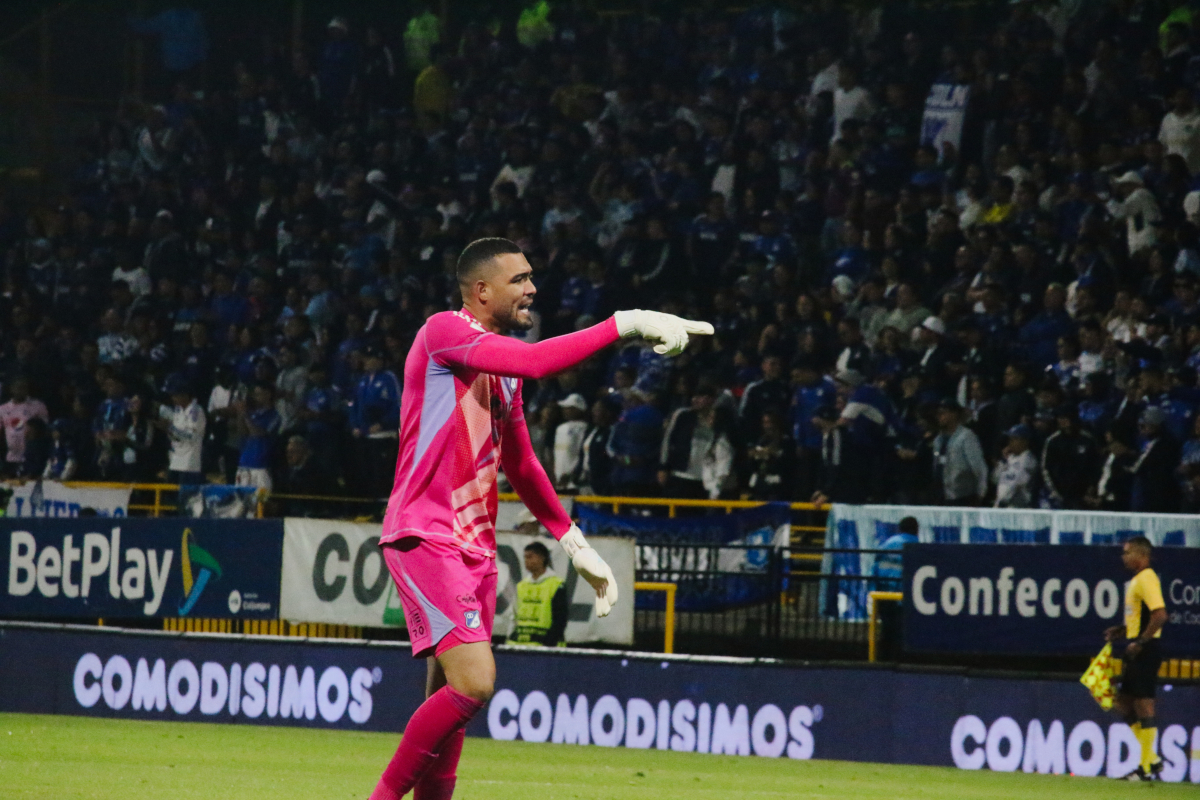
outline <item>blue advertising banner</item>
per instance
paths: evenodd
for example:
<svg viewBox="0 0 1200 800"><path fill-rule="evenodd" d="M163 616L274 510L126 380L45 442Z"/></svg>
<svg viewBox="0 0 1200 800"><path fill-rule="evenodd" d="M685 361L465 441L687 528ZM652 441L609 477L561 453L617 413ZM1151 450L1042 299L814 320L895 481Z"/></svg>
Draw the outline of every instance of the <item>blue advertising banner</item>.
<svg viewBox="0 0 1200 800"><path fill-rule="evenodd" d="M1025 509L834 504L828 516L825 544L830 549L890 549L903 544L896 525L903 517L915 517L919 526L919 541L927 543L994 544L1117 545L1136 535L1145 535L1154 545L1200 547L1200 516L1176 514L1136 514ZM891 582L854 580L827 581L824 611L843 619L865 620L867 591L871 588L893 589ZM830 575L892 577L895 563L877 564L873 553L840 552L827 554L822 571Z"/></svg>
<svg viewBox="0 0 1200 800"><path fill-rule="evenodd" d="M1121 565L1119 548L1084 546L1031 547L1023 545L968 545L908 544L904 549L904 645L914 651L1060 655L1093 655L1103 647L1103 630L1124 621L1124 585L1131 576ZM1164 652L1171 656L1200 657L1200 551L1187 548L1156 548L1153 566L1160 578L1168 615L1162 638Z"/></svg>
<svg viewBox="0 0 1200 800"><path fill-rule="evenodd" d="M1102 712L1074 676L1059 680L1000 679L871 668L817 667L779 662L559 649L502 648L497 648L497 692L487 708L470 723L468 734L498 739L775 758L852 760L1060 774L1122 776L1136 767L1141 750L1129 726ZM393 731L401 730L423 696L425 666L402 644L211 635L200 636L0 623L0 711ZM1164 781L1200 781L1200 686L1162 687L1157 712Z"/></svg>
<svg viewBox="0 0 1200 800"><path fill-rule="evenodd" d="M790 505L786 503L769 503L762 506L727 514L717 513L691 517L635 517L610 514L577 503L574 508L581 528L588 536L633 537L637 542L635 567L638 572L655 574L653 578L678 584L677 609L685 611L714 610L763 601L779 587L764 579L769 568L772 551L788 547L790 539ZM635 599L637 609L663 609L664 599L660 593L639 593ZM786 570L787 558L781 561Z"/></svg>
<svg viewBox="0 0 1200 800"><path fill-rule="evenodd" d="M315 646L291 637L194 636L156 632L124 632L114 629L0 623L0 711L269 725L298 725L371 730L399 730L421 701L426 664L410 657L410 651L362 646Z"/></svg>
<svg viewBox="0 0 1200 800"><path fill-rule="evenodd" d="M0 574L6 582L0 596L0 616L23 618L237 617L267 619L278 617L283 533L283 520L99 519L4 519L0 519Z"/></svg>

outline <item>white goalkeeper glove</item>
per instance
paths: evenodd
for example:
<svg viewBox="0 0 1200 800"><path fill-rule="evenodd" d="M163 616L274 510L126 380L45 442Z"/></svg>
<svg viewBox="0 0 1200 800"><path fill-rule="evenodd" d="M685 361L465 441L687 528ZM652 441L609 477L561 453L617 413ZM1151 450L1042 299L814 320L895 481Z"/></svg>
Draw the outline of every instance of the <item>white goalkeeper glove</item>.
<svg viewBox="0 0 1200 800"><path fill-rule="evenodd" d="M577 572L592 586L596 593L595 607L598 618L607 616L618 598L618 590L611 568L587 542L578 526L572 524L567 533L560 539L560 543L570 559Z"/></svg>
<svg viewBox="0 0 1200 800"><path fill-rule="evenodd" d="M644 310L627 310L616 312L614 316L619 335L624 337L636 334L656 344L653 350L661 355L674 356L680 354L686 347L689 335L713 335L714 329L710 323L687 320L670 314Z"/></svg>

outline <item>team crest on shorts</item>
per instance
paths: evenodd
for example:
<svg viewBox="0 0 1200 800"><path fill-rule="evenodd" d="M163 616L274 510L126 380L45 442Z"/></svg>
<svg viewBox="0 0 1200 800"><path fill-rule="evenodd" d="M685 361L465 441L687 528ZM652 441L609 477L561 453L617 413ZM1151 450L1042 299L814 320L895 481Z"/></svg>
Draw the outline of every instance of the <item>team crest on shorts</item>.
<svg viewBox="0 0 1200 800"><path fill-rule="evenodd" d="M481 626L480 613L478 610L470 610L465 612L465 624L468 629L477 629Z"/></svg>

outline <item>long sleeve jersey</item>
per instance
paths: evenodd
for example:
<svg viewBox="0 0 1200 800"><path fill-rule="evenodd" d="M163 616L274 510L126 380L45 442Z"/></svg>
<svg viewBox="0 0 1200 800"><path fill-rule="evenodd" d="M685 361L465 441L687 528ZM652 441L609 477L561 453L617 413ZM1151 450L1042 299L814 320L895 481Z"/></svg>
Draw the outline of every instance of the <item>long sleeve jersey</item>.
<svg viewBox="0 0 1200 800"><path fill-rule="evenodd" d="M612 318L584 330L529 345L488 331L466 309L432 315L419 331L405 363L400 417L399 450L394 486L384 521L382 543L409 537L448 540L468 550L494 557L498 467L502 464L507 477L537 519L559 539L571 524L533 450L524 416L521 393L522 379L537 379L557 373L618 340L617 327Z"/></svg>

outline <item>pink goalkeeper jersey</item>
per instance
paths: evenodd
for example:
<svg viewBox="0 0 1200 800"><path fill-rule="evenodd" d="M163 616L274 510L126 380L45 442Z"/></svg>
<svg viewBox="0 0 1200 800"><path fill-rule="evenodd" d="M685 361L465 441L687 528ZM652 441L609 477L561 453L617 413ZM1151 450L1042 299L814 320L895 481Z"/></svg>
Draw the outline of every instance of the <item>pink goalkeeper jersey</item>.
<svg viewBox="0 0 1200 800"><path fill-rule="evenodd" d="M401 406L399 449L394 486L384 518L382 543L409 537L447 539L471 551L494 557L498 467L503 466L505 474L529 509L557 538L565 534L571 523L534 453L523 413L521 393L522 378L538 379L570 367L619 339L613 318L584 330L531 345L487 331L466 309L432 315L418 332L405 364Z"/></svg>

